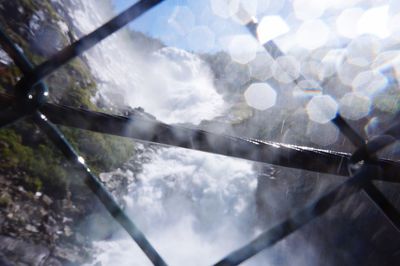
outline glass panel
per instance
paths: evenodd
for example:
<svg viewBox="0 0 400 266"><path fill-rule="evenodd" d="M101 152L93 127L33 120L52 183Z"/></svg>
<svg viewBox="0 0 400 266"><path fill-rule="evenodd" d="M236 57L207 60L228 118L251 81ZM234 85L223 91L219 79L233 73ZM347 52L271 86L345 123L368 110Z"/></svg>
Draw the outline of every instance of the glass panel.
<svg viewBox="0 0 400 266"><path fill-rule="evenodd" d="M355 149L332 122L338 113L364 137L371 139L391 124L399 107L398 83L399 67L399 5L397 1L327 0L205 0L201 1L167 0L147 12L124 28L60 68L45 79L50 89L50 102L72 107L155 121L230 135L291 144L293 149L302 150L298 145L352 153ZM257 163L173 147L169 147L63 128L66 136L133 219L168 263L174 265L199 265L212 264L331 189L346 178ZM19 243L28 250L40 250L32 255L40 258L56 245L54 257L48 257L46 263L57 265L52 259L73 264L102 265L145 265L150 262L133 242L94 201L81 184L70 180L78 173L66 166L64 159L33 125L22 122L0 132L0 169L10 175L24 177L7 179L0 174L0 198L1 214L0 246L10 246L4 256L0 248L0 265L4 258L21 258L11 264L31 263L10 243ZM363 194L359 193L265 252L244 264L261 265L267 264L292 265L384 264L397 256L398 239L387 222ZM0 21L10 36L34 64L39 64L65 47L89 33L137 1L109 0L70 0L66 1L0 1ZM22 75L0 49L0 90L9 92ZM398 186L379 185L396 207ZM381 152L383 158L398 159L397 143ZM30 212L20 211L20 205L29 210L29 204L36 204Z"/></svg>
<svg viewBox="0 0 400 266"><path fill-rule="evenodd" d="M357 193L345 201L332 208L324 215L314 220L305 226L290 235L271 248L266 250L247 261L248 265L258 265L262 264L271 265L339 265L366 265L395 264L398 259L398 255L397 247L400 243L396 230L387 221L379 212L371 202L367 200L364 193Z"/></svg>

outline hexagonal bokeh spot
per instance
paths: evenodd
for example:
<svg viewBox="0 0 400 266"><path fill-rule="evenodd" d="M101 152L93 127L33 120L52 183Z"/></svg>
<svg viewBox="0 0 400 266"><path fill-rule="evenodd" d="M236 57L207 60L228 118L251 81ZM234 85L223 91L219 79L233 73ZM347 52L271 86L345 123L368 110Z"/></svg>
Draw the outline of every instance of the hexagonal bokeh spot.
<svg viewBox="0 0 400 266"><path fill-rule="evenodd" d="M245 98L247 104L252 107L259 110L265 110L275 105L276 102L277 94L273 88L267 84L265 83L252 83L246 90L244 94Z"/></svg>
<svg viewBox="0 0 400 266"><path fill-rule="evenodd" d="M321 20L311 20L309 21L305 21L300 27L296 33L296 40L299 46L306 49L311 50L315 49L324 45L328 41L330 32L329 31L329 27Z"/></svg>
<svg viewBox="0 0 400 266"><path fill-rule="evenodd" d="M324 12L327 7L327 5L326 1L320 0L293 0L293 7L295 15L298 19L302 20L306 20L315 19L321 16Z"/></svg>
<svg viewBox="0 0 400 266"><path fill-rule="evenodd" d="M276 59L274 64L273 65L273 77L278 81L282 83L290 83L297 79L300 75L300 65L296 58L292 56L281 56Z"/></svg>
<svg viewBox="0 0 400 266"><path fill-rule="evenodd" d="M344 10L340 13L340 14L336 19L336 29L337 33L344 37L352 39L356 37L358 35L357 28L357 23L360 18L364 12L362 8L349 8Z"/></svg>
<svg viewBox="0 0 400 266"><path fill-rule="evenodd" d="M360 73L356 76L352 82L352 87L355 92L362 94L368 97L370 97L383 90L387 87L388 83L388 80L386 76L385 76L381 73L377 71L372 71L368 70Z"/></svg>
<svg viewBox="0 0 400 266"><path fill-rule="evenodd" d="M337 141L339 134L339 129L332 123L324 123L326 124L317 123L313 121L309 121L308 123L307 130L307 134L312 142L318 145L323 146L328 146L333 144Z"/></svg>
<svg viewBox="0 0 400 266"><path fill-rule="evenodd" d="M249 65L250 73L252 77L257 79L261 81L264 81L268 79L273 76L272 70L272 66L274 62L273 58L266 52L262 52L257 54L255 59L250 62Z"/></svg>
<svg viewBox="0 0 400 266"><path fill-rule="evenodd" d="M257 34L259 41L263 44L267 42L276 38L277 37L289 32L290 29L286 22L279 16L267 16L263 17L258 25L257 30Z"/></svg>
<svg viewBox="0 0 400 266"><path fill-rule="evenodd" d="M214 14L223 18L229 18L231 17L238 12L239 8L240 0L210 0L211 8Z"/></svg>
<svg viewBox="0 0 400 266"><path fill-rule="evenodd" d="M340 103L340 114L344 117L351 120L357 120L362 118L368 115L370 111L371 103L371 102L370 98L358 93L350 92L351 93L347 93L341 98Z"/></svg>
<svg viewBox="0 0 400 266"><path fill-rule="evenodd" d="M338 109L338 105L337 103L331 96L327 95L322 95L318 96L314 96L309 102L306 107L306 110L309 117L312 121L323 124L328 122L332 120L336 116Z"/></svg>
<svg viewBox="0 0 400 266"><path fill-rule="evenodd" d="M258 8L259 5L258 0L240 0L239 7L237 11L232 17L232 19L242 25L246 25L248 23L253 20L253 18L257 16L257 12Z"/></svg>
<svg viewBox="0 0 400 266"><path fill-rule="evenodd" d="M238 35L233 37L229 45L228 50L232 60L242 64L246 64L253 60L256 56L256 53L258 48L258 44L256 40L249 35Z"/></svg>
<svg viewBox="0 0 400 266"><path fill-rule="evenodd" d="M369 35L363 35L354 39L347 45L346 50L346 57L348 62L355 65L362 67L366 67L372 63L378 55L382 48L381 42L377 37Z"/></svg>

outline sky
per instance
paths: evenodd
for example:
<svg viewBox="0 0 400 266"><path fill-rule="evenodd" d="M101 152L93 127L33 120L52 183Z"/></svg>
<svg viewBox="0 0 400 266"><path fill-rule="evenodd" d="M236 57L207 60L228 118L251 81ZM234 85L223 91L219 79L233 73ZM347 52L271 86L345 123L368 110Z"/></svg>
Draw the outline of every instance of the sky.
<svg viewBox="0 0 400 266"><path fill-rule="evenodd" d="M197 51L201 52L210 51L216 51L221 49L227 45L223 36L228 36L238 34L248 34L246 28L239 24L230 20L224 19L213 14L210 7L209 0L168 0L160 4L131 23L129 27L160 39L168 45L178 47L190 51ZM127 8L136 2L135 0L113 0L114 7L116 12L120 12Z"/></svg>
<svg viewBox="0 0 400 266"><path fill-rule="evenodd" d="M274 33L273 30L278 30L276 20L267 22L264 28L268 36L280 36L272 38L285 53L294 48L301 48L310 51L325 45L334 45L338 46L364 34L370 34L382 39L387 38L390 34L388 25L397 25L400 20L400 1L396 0L265 0L237 0L230 3L238 3L247 10L253 10L261 25L264 17L278 16L287 27L287 31ZM163 41L166 45L180 48L187 51L204 52L227 50L235 37L239 35L250 35L245 26L241 25L235 18L223 18L227 8L221 6L228 1L220 0L166 0L131 23L130 27ZM134 4L138 0L112 0L117 13ZM400 35L400 27L396 26L396 34ZM237 48L244 47L241 43ZM251 3L256 3L253 9Z"/></svg>

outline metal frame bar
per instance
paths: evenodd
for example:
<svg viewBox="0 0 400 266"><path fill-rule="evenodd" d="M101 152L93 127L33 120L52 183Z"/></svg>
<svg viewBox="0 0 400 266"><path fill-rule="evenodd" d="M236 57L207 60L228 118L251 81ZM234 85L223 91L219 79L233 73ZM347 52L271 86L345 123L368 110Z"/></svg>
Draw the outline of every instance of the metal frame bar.
<svg viewBox="0 0 400 266"><path fill-rule="evenodd" d="M366 144L354 129L338 114L332 121L340 130L358 149L353 155L310 148L216 134L201 130L172 126L144 117L135 116L129 118L46 103L48 89L41 80L75 57L79 55L161 2L163 0L141 0L91 33L65 48L35 68L16 47L4 32L0 30L0 43L24 74L23 78L15 86L15 96L0 94L0 103L8 107L0 113L0 127L26 116L32 116L34 121L48 136L51 140L64 154L85 176L85 183L99 199L110 213L135 240L154 265L167 265L160 256L116 202L113 197L93 174L57 128L49 120L62 125L133 138L139 140L208 152L260 162L307 170L340 175L352 175L350 179L320 197L310 205L302 209L282 222L263 233L253 241L220 261L215 265L236 265L269 247L323 213L342 200L363 188L369 197L398 231L400 231L400 216L398 211L372 183L373 179L399 183L397 174L400 169L400 163L375 158L375 153L380 149L394 142L400 135L400 124L396 124L383 133L391 137L384 136ZM274 42L270 41L263 46L275 59L284 54ZM353 176L348 170L348 166L360 161L365 162ZM257 24L251 21L246 26L256 39ZM296 81L305 80L303 75Z"/></svg>
<svg viewBox="0 0 400 266"><path fill-rule="evenodd" d="M87 50L91 48L138 17L165 0L141 0L127 9L92 32L58 52L49 59L33 69L30 73L26 75L17 83L16 88L22 90L26 93L27 88L30 88L44 78L72 59L80 55Z"/></svg>
<svg viewBox="0 0 400 266"><path fill-rule="evenodd" d="M25 75L15 87L15 92L17 96L14 102L15 106L3 113L4 119L8 114L11 119L5 119L1 122L1 126L20 118L29 111L33 118L33 120L48 137L52 141L55 146L59 148L73 166L85 176L84 182L98 198L107 210L132 238L138 245L153 264L162 266L167 265L162 258L140 230L126 214L118 204L112 195L86 165L82 157L79 156L58 128L48 121L47 117L37 110L45 101L45 92L49 91L42 80L47 75L54 71L60 66L96 44L105 38L161 1L140 1L124 12L87 36L67 47L51 59L39 66L35 68L24 55L12 42L4 32L0 29L0 43L4 49L10 56ZM34 91L38 100L31 104L27 95ZM18 112L19 106L27 104L28 108L24 108L24 112ZM12 115L13 111L16 115Z"/></svg>
<svg viewBox="0 0 400 266"><path fill-rule="evenodd" d="M127 117L80 109L58 104L46 103L38 109L53 123L60 125L118 136L131 138L138 141L165 145L207 152L286 167L342 176L349 176L347 164L351 163L351 154L285 144L281 143L242 138L226 135L221 135L201 130L165 124L156 120L139 115ZM400 163L383 159L376 159L383 172L382 177L375 177L372 179L400 184ZM4 94L0 94L0 105L12 101L14 97Z"/></svg>
<svg viewBox="0 0 400 266"><path fill-rule="evenodd" d="M322 196L312 203L271 228L246 245L233 252L215 264L215 266L220 266L237 265L257 254L263 250L274 245L285 237L292 233L314 219L323 214L332 207L343 200L357 192L362 184L369 181L373 175L379 175L379 168L369 165L365 165L360 171L351 178L346 181Z"/></svg>
<svg viewBox="0 0 400 266"><path fill-rule="evenodd" d="M329 209L329 208L337 203L336 197L339 192L345 189L349 190L356 185L362 187L370 199L374 202L376 207L380 210L393 226L400 232L400 213L396 209L376 187L371 181L371 172L363 171L373 165L376 160L375 156L364 146L365 141L348 124L338 113L332 121L338 128L358 149L356 153L362 157L367 158L360 170L360 172L347 181L343 183L338 187L322 196L318 199L310 206L303 209L276 226L271 228L248 244L230 254L215 265L221 266L224 265L236 265L244 261L272 245ZM275 59L284 54L272 40L264 44L265 50ZM251 20L246 26L254 37L257 39L257 23ZM391 143L385 139L387 141L379 141L378 145L374 145L375 150L385 147ZM297 83L302 80L306 80L305 76L301 76L293 83ZM314 206L321 206L322 203L323 208L314 208ZM351 160L347 166L351 168ZM354 192L347 194L345 195L350 195ZM344 197L339 198L344 200ZM370 177L366 179L363 177Z"/></svg>

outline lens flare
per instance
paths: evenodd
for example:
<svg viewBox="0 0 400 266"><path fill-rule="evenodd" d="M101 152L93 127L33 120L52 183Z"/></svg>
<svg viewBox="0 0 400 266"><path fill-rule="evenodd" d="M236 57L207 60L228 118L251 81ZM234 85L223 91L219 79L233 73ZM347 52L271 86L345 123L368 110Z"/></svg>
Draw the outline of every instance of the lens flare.
<svg viewBox="0 0 400 266"><path fill-rule="evenodd" d="M247 104L252 107L259 110L265 110L275 105L277 95L275 91L272 87L265 83L252 83L247 89L244 94Z"/></svg>

